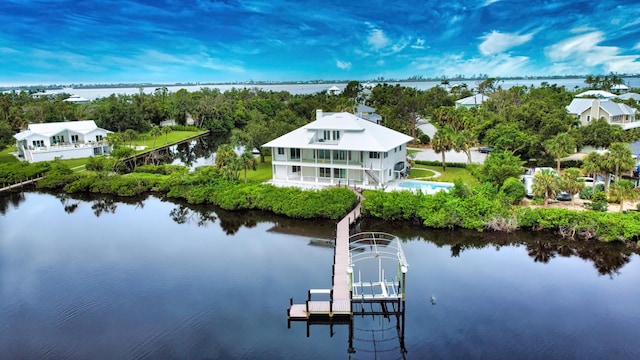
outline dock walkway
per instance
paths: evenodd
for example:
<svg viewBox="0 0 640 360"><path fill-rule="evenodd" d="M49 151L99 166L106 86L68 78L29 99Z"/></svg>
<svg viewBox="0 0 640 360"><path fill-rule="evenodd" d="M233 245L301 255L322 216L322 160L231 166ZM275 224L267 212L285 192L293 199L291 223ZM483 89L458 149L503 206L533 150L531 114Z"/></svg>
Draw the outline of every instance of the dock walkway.
<svg viewBox="0 0 640 360"><path fill-rule="evenodd" d="M12 189L21 187L30 184L34 183L44 178L44 176L34 178L30 179L17 183L0 188L0 193L11 190Z"/></svg>
<svg viewBox="0 0 640 360"><path fill-rule="evenodd" d="M334 259L332 281L332 287L330 290L324 289L309 289L307 301L303 304L294 304L292 300L288 312L289 320L307 320L312 315L318 315L332 317L335 315L352 315L350 274L348 273L349 265L349 253L350 225L356 221L361 213L361 195L358 193L359 201L355 208L339 221L336 227L336 237L334 249ZM312 295L322 294L329 295L329 301L316 301L312 300Z"/></svg>

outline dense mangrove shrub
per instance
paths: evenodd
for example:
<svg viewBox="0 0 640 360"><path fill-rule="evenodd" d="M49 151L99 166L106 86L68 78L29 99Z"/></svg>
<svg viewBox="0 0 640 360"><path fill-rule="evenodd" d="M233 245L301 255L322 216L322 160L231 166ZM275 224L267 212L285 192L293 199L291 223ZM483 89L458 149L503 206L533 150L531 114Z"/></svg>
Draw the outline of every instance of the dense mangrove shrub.
<svg viewBox="0 0 640 360"><path fill-rule="evenodd" d="M518 204L526 197L526 190L524 185L519 179L512 177L507 178L500 189L500 193L503 199L508 203L513 205Z"/></svg>
<svg viewBox="0 0 640 360"><path fill-rule="evenodd" d="M439 161L421 160L414 160L415 165L416 164L428 166L436 166L441 167L443 162ZM466 163L462 163L446 162L446 166L448 167L457 168L464 168L468 167Z"/></svg>
<svg viewBox="0 0 640 360"><path fill-rule="evenodd" d="M29 163L25 161L20 162L6 163L0 163L0 185L5 184L13 184L28 180L42 175L49 171L51 167L49 162Z"/></svg>
<svg viewBox="0 0 640 360"><path fill-rule="evenodd" d="M175 173L179 173L184 174L189 172L189 169L187 167L179 165L143 165L137 166L134 170L134 172L139 173L147 173L154 174L169 175Z"/></svg>
<svg viewBox="0 0 640 360"><path fill-rule="evenodd" d="M93 171L112 171L114 164L114 158L107 158L103 156L97 157L93 157L89 157L86 166L85 165L86 170Z"/></svg>

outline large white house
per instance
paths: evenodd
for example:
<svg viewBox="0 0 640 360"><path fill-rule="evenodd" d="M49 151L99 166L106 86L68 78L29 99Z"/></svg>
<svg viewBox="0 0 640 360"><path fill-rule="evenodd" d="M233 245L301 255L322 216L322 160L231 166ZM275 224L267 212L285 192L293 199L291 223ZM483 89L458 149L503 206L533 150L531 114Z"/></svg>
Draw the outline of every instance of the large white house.
<svg viewBox="0 0 640 360"><path fill-rule="evenodd" d="M110 151L105 139L109 131L98 127L93 120L60 122L36 124L30 124L26 130L14 135L19 157L31 162L48 161L57 158L65 159L80 158L104 154Z"/></svg>
<svg viewBox="0 0 640 360"><path fill-rule="evenodd" d="M594 120L604 118L608 122L619 126L626 130L633 128L640 127L640 122L636 118L636 109L621 103L618 103L608 99L578 98L574 98L572 102L566 108L568 113L576 116L580 121L581 125L587 125Z"/></svg>
<svg viewBox="0 0 640 360"><path fill-rule="evenodd" d="M406 135L345 112L337 113L323 113L322 110L316 110L316 120L263 145L272 149L272 170L274 183L305 186L330 185L355 185L367 187L375 187L384 185L400 177L406 170L406 144L413 139Z"/></svg>

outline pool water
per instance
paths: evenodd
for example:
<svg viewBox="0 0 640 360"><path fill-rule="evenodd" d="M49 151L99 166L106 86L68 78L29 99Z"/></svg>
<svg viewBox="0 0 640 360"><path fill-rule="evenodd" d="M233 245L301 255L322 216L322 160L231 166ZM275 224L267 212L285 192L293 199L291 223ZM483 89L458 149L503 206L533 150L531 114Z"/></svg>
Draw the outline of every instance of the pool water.
<svg viewBox="0 0 640 360"><path fill-rule="evenodd" d="M438 191L443 190L447 191L454 187L454 183L435 182L415 180L407 180L399 183L398 186L402 188L409 189L419 189L425 193L433 193Z"/></svg>

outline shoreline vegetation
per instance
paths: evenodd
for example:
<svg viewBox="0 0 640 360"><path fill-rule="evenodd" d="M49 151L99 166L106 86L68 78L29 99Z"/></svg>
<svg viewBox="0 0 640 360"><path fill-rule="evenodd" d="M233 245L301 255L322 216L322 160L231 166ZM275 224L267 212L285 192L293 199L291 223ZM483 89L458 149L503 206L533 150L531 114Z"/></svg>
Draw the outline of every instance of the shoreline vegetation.
<svg viewBox="0 0 640 360"><path fill-rule="evenodd" d="M581 211L553 208L535 208L512 204L508 189L496 187L487 183L471 188L460 181L456 181L453 190L429 195L407 191L389 192L382 190L363 190L362 215L385 221L407 221L432 229L468 229L484 232L511 233L517 231L550 232L563 239L585 242L596 240L605 242L620 241L637 250L640 237L640 212L609 212ZM198 167L191 173L187 167L179 165L146 165L136 167L134 172L127 174L117 174L107 170L107 158L94 158L85 172L75 172L58 160L48 164L48 175L37 183L37 188L61 191L68 193L90 193L129 197L150 193L174 199L184 200L191 204L211 204L226 210L262 210L293 218L310 219L319 218L336 220L348 213L357 203L358 197L352 189L344 187L332 187L319 190L304 190L288 187L279 187L252 180L247 183L237 180L226 180L221 170L213 166Z"/></svg>

